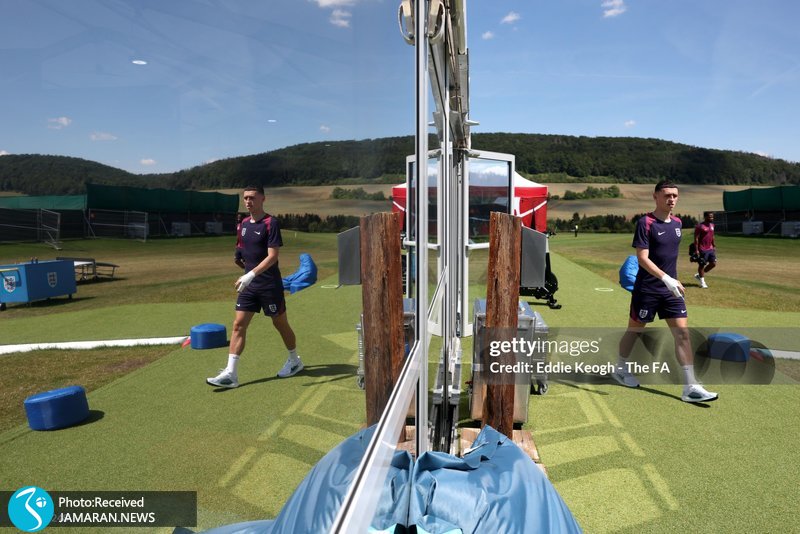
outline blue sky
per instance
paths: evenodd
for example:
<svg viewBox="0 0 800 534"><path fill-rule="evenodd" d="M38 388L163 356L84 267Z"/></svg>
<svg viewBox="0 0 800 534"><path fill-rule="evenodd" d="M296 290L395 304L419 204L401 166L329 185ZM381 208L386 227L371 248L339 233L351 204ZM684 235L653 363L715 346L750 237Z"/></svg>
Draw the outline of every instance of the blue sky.
<svg viewBox="0 0 800 534"><path fill-rule="evenodd" d="M410 135L413 131L413 49L400 38L397 21L398 0L0 0L0 155L31 153L67 155L89 159L138 173L169 172L228 157L258 153L304 142ZM471 83L471 118L481 123L472 132L517 132L597 136L651 137L706 147L745 151L800 162L800 4L788 1L692 0L467 0Z"/></svg>

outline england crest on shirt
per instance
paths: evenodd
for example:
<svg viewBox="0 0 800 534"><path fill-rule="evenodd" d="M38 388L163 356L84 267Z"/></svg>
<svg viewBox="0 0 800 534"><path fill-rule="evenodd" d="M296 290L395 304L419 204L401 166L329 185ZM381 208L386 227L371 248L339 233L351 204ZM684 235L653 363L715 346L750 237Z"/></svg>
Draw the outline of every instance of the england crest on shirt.
<svg viewBox="0 0 800 534"><path fill-rule="evenodd" d="M241 230L241 236L244 237L246 232L246 227L243 226Z"/></svg>
<svg viewBox="0 0 800 534"><path fill-rule="evenodd" d="M678 238L679 237L680 239L681 235L681 228L675 228L675 232Z"/></svg>

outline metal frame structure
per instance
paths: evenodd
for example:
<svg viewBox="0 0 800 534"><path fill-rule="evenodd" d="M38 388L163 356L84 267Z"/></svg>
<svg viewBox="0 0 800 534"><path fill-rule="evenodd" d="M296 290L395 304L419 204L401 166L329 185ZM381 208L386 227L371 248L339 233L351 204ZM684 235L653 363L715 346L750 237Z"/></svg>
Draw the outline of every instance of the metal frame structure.
<svg viewBox="0 0 800 534"><path fill-rule="evenodd" d="M408 205L406 227L410 234L404 243L409 252L407 295L415 300L415 340L396 384L332 526L331 532L366 532L369 527L406 419L407 408L416 392L415 451L418 456L431 449L449 452L455 436L460 385L461 336L469 335L468 255L470 251L489 246L468 244L469 158L486 158L508 163L508 209L510 213L514 159L512 155L471 151L470 127L476 123L469 119L469 63L466 26L466 0L402 0L398 13L401 35L415 49L415 154L407 159ZM436 175L436 241L429 244L429 174ZM428 370L431 338L435 334L441 336L441 350L436 356L437 371L432 391L429 385ZM436 286L429 292L429 255L436 253ZM429 147L428 137L431 125L435 128L440 146ZM429 124L429 100L433 102L433 122Z"/></svg>

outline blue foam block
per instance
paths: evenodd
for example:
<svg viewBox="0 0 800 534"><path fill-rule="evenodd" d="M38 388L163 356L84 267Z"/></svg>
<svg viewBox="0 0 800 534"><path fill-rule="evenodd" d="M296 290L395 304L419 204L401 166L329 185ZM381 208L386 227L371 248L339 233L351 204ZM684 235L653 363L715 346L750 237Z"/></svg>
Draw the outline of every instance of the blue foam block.
<svg viewBox="0 0 800 534"><path fill-rule="evenodd" d="M733 333L718 333L709 335L708 339L709 347L709 357L725 361L742 362L746 362L749 358L750 348L751 344L749 338L739 334Z"/></svg>
<svg viewBox="0 0 800 534"><path fill-rule="evenodd" d="M191 345L192 349L209 349L223 347L228 345L226 329L223 325L211 323L207 323L193 326L190 333Z"/></svg>
<svg viewBox="0 0 800 534"><path fill-rule="evenodd" d="M34 430L53 430L72 426L86 419L89 414L89 409L85 389L80 386L75 385L32 395L25 400L24 404L30 428Z"/></svg>

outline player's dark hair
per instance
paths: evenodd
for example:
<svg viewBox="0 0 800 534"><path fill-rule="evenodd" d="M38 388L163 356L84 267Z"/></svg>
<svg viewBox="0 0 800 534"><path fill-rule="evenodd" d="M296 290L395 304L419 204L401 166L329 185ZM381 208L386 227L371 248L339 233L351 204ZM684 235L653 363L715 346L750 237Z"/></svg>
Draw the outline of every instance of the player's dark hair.
<svg viewBox="0 0 800 534"><path fill-rule="evenodd" d="M676 188L677 190L678 186L673 182L668 180L660 180L655 186L655 187L654 191L657 192L663 189L670 188Z"/></svg>
<svg viewBox="0 0 800 534"><path fill-rule="evenodd" d="M255 191L263 195L265 194L263 186L259 184L260 185L249 185L244 187L243 191Z"/></svg>
<svg viewBox="0 0 800 534"><path fill-rule="evenodd" d="M703 215L704 218L714 213L713 211L705 211L704 210Z"/></svg>

